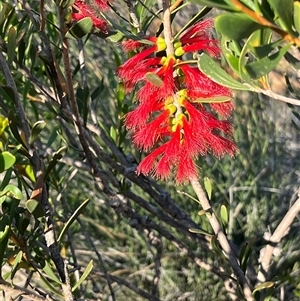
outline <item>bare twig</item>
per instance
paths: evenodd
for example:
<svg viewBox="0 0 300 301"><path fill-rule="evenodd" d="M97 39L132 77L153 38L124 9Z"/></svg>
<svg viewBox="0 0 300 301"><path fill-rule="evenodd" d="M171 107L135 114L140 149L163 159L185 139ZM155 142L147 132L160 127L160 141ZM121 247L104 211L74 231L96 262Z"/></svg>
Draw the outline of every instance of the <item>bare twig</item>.
<svg viewBox="0 0 300 301"><path fill-rule="evenodd" d="M88 239L89 243L95 252L97 256L102 270L108 285L112 299L114 301L116 301L116 299L114 291L112 287L110 275L108 273L101 255L100 253L93 242L88 232L85 228L84 225L79 217L78 216L77 220L81 227L83 231L86 238Z"/></svg>
<svg viewBox="0 0 300 301"><path fill-rule="evenodd" d="M174 47L172 41L172 35L171 20L170 15L171 17L170 4L170 0L163 0L163 9L164 13L163 17L164 23L164 36L167 47L166 51L168 56L174 54Z"/></svg>
<svg viewBox="0 0 300 301"><path fill-rule="evenodd" d="M198 180L194 179L191 179L191 183L194 190L203 208L207 213L207 217L209 222L212 227L215 234L217 238L231 265L238 280L241 284L243 288L244 294L247 301L251 301L255 299L253 299L251 289L245 276L242 270L239 265L236 257L232 249L226 236L223 231L221 226L207 198L205 193L202 188Z"/></svg>
<svg viewBox="0 0 300 301"><path fill-rule="evenodd" d="M123 196L119 195L118 201L111 204L115 211L131 219L130 224L133 228L142 229L154 230L158 232L162 237L164 237L183 253L189 257L200 267L217 275L224 280L227 278L218 268L210 264L205 262L196 255L190 248L186 247L182 241L177 238L171 233L166 229L152 220L147 216L141 216L128 206L127 201Z"/></svg>
<svg viewBox="0 0 300 301"><path fill-rule="evenodd" d="M139 21L136 15L135 10L135 4L133 4L134 1L129 0L128 2L127 0L127 4L129 12L130 18L132 22L132 26L137 30L137 33L140 33L141 31Z"/></svg>
<svg viewBox="0 0 300 301"><path fill-rule="evenodd" d="M300 190L299 188L298 198L288 211L281 221L272 235L269 240L270 243L264 247L261 251L259 260L260 264L260 270L258 274L258 281L262 282L266 281L267 274L269 270L270 264L274 249L286 234L288 230L295 218L300 212Z"/></svg>
<svg viewBox="0 0 300 301"><path fill-rule="evenodd" d="M134 285L132 283L125 280L116 276L109 274L109 276L111 280L116 282L121 285L123 285L129 288L136 293L144 298L145 298L151 301L160 301L162 300L153 295L146 292L147 291L142 290Z"/></svg>
<svg viewBox="0 0 300 301"><path fill-rule="evenodd" d="M22 125L22 129L24 132L25 137L27 145L29 144L30 129L27 121L24 109L19 96L18 90L16 86L10 70L8 65L1 51L0 52L0 68L5 78L7 84L13 91L14 95L14 99L18 116L20 119Z"/></svg>
<svg viewBox="0 0 300 301"><path fill-rule="evenodd" d="M0 290L2 290L8 295L12 298L11 299L23 296L33 301L43 301L52 300L49 298L45 298L25 288L22 288L14 284L13 286L9 283L1 279L0 280Z"/></svg>
<svg viewBox="0 0 300 301"><path fill-rule="evenodd" d="M261 89L256 88L255 91L259 93L261 93L271 98L287 103L298 106L300 106L300 100L293 98L287 97L276 93L271 90L267 90Z"/></svg>

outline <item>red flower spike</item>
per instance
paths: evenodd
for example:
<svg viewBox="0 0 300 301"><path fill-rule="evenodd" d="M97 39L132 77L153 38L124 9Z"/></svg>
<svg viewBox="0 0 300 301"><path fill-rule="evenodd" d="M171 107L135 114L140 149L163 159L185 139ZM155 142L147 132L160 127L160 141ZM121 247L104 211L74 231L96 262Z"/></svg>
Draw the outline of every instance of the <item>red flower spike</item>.
<svg viewBox="0 0 300 301"><path fill-rule="evenodd" d="M146 47L144 46L146 45L138 41L134 40L125 40L127 41L122 41L122 47L125 52L128 52L136 50L142 47Z"/></svg>
<svg viewBox="0 0 300 301"><path fill-rule="evenodd" d="M219 120L213 112L217 113L223 118L227 118L234 108L230 102L216 103L211 102L214 97L220 97L231 98L231 91L211 80L197 68L192 67L183 61L176 60L174 56L162 57L157 57L156 53L166 48L163 38L147 38L153 42L154 46L147 46L134 42L130 42L125 46L129 50L139 50L140 52L131 58L119 68L118 75L124 82L125 87L128 92L138 84L142 86L135 95L138 105L136 109L126 115L125 120L125 127L133 132L133 143L143 151L152 151L142 160L137 169L137 174L151 175L157 179L166 180L174 171L176 184L181 184L198 177L198 170L195 161L199 155L203 156L211 153L220 158L227 154L233 156L238 150L231 140L232 134L232 125L226 120ZM176 55L181 55L186 52L205 51L215 56L220 52L217 42L211 36L209 30L213 24L213 20L207 20L193 25L174 45ZM209 104L204 103L206 98L210 98Z"/></svg>
<svg viewBox="0 0 300 301"><path fill-rule="evenodd" d="M106 33L108 32L108 25L106 21L101 19L96 16L96 12L93 8L86 4L81 0L76 0L72 6L77 12L73 13L72 14L72 18L77 21L79 21L84 18L86 17L90 17L93 23L93 26L97 28L103 32ZM99 3L95 3L101 8L106 6L98 4L101 3L106 3L107 6L106 1L98 0Z"/></svg>
<svg viewBox="0 0 300 301"><path fill-rule="evenodd" d="M104 11L108 9L109 8L108 3L108 1L104 0L94 0L95 4L102 10Z"/></svg>
<svg viewBox="0 0 300 301"><path fill-rule="evenodd" d="M155 119L151 122L147 124L142 128L139 128L136 132L133 137L133 142L141 149L147 151L149 151L160 138L166 131L167 127L166 127L168 123L169 111L165 111L162 113Z"/></svg>
<svg viewBox="0 0 300 301"><path fill-rule="evenodd" d="M202 37L203 39L207 39L211 38L211 33L210 31L213 27L214 22L213 19L210 18L203 21L197 23L192 26L187 30L185 34L181 36L180 41L182 44L186 44L192 38L196 36L198 37Z"/></svg>

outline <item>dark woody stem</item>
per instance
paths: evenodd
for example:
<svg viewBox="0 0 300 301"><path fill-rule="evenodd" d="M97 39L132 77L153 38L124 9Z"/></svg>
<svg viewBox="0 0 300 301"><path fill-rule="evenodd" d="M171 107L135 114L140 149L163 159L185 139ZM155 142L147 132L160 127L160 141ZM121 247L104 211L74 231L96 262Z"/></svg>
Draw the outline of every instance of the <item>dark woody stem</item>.
<svg viewBox="0 0 300 301"><path fill-rule="evenodd" d="M170 0L163 0L163 8L164 16L163 14L164 32L164 37L167 47L166 51L167 55L167 56L175 54L174 53L174 47L172 41L173 37L172 36L171 21L170 14L171 16L170 4Z"/></svg>

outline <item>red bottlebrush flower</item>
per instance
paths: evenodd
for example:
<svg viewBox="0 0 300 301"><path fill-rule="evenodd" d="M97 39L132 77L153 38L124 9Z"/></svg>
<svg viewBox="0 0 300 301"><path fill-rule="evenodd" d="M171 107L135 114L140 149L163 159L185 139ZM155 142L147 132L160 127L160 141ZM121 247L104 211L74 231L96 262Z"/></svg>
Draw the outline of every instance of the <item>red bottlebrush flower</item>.
<svg viewBox="0 0 300 301"><path fill-rule="evenodd" d="M83 1L81 0L76 0L72 6L72 7L77 11L72 13L72 18L77 21L79 21L84 18L89 17L91 18L94 27L97 28L103 32L106 33L108 32L108 25L106 21L96 16L97 14L95 10L90 6ZM108 8L107 2L102 0L95 0L95 3L103 10L104 10Z"/></svg>
<svg viewBox="0 0 300 301"><path fill-rule="evenodd" d="M137 169L137 174L151 175L162 180L167 179L174 171L176 182L180 184L196 178L199 174L195 161L199 155L203 156L211 153L220 158L227 154L233 157L237 150L235 144L231 141L232 131L232 125L226 120L219 120L214 112L218 114L223 118L227 118L231 113L234 107L229 101L231 97L231 91L227 88L215 83L197 68L191 66L183 60L176 60L175 56L182 56L185 52L194 51L205 51L214 56L220 53L218 44L206 30L213 26L212 19L194 25L174 44L175 54L167 57L157 57L156 53L166 49L166 44L162 38L148 38L154 44L149 46L134 41L124 43L124 49L128 51L140 49L140 52L131 58L118 69L118 75L123 81L127 92L138 85L142 87L136 92L137 108L125 116L125 126L132 132L134 144L141 150L150 152L141 162Z"/></svg>
<svg viewBox="0 0 300 301"><path fill-rule="evenodd" d="M219 42L211 37L210 30L213 26L213 19L208 19L197 23L188 29L188 31L178 40L180 41L175 43L175 54L178 56L182 56L185 52L205 51L209 54L216 57L220 54Z"/></svg>
<svg viewBox="0 0 300 301"><path fill-rule="evenodd" d="M108 3L108 1L104 0L94 0L94 2L100 9L104 11L108 9L109 8Z"/></svg>
<svg viewBox="0 0 300 301"><path fill-rule="evenodd" d="M149 47L142 50L142 51L131 58L125 63L118 68L118 75L124 82L125 87L126 91L130 91L137 83L139 81L145 79L145 75L149 72L157 72L162 65L161 58L157 57L149 57L156 52L166 49L166 45L163 39L159 37L159 38L152 37L147 39L154 44ZM135 46L138 45L134 43Z"/></svg>
<svg viewBox="0 0 300 301"><path fill-rule="evenodd" d="M141 41L133 40L126 40L121 42L122 46L122 47L126 53L127 52L133 51L145 46L146 45L140 42Z"/></svg>

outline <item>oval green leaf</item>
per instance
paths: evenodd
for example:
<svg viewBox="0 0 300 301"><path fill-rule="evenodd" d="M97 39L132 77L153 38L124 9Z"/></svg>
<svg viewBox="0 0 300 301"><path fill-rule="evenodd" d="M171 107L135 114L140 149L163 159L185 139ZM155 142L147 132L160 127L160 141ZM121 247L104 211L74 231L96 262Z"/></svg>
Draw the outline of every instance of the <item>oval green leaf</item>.
<svg viewBox="0 0 300 301"><path fill-rule="evenodd" d="M69 37L69 33L76 38L81 38L87 34L91 32L93 25L92 19L89 17L85 17L87 18L84 18L74 24L67 33L66 36Z"/></svg>
<svg viewBox="0 0 300 301"><path fill-rule="evenodd" d="M291 46L291 44L287 44L278 51L269 56L263 58L254 62L245 65L245 68L249 74L252 78L257 79L268 73L277 66L277 65L282 58L286 53Z"/></svg>
<svg viewBox="0 0 300 301"><path fill-rule="evenodd" d="M31 134L30 137L30 143L31 145L38 136L44 128L46 126L46 122L42 120L40 121L35 122L32 128Z"/></svg>
<svg viewBox="0 0 300 301"><path fill-rule="evenodd" d="M199 56L198 65L199 69L211 79L215 82L226 87L237 90L251 91L253 90L250 86L242 84L234 79L223 70L211 57L204 53Z"/></svg>
<svg viewBox="0 0 300 301"><path fill-rule="evenodd" d="M23 196L22 193L22 191L16 186L12 184L8 184L0 193L0 197L5 196L11 196L16 199L21 200Z"/></svg>
<svg viewBox="0 0 300 301"><path fill-rule="evenodd" d="M222 14L215 19L215 26L217 30L220 34L225 36L236 41L240 41L245 38L246 38L252 33L258 29L264 28L263 26L255 22L247 16L243 14L237 13L226 13Z"/></svg>
<svg viewBox="0 0 300 301"><path fill-rule="evenodd" d="M163 85L163 81L162 80L159 76L154 73L150 72L149 72L146 74L146 78L149 82L158 87L161 87Z"/></svg>
<svg viewBox="0 0 300 301"><path fill-rule="evenodd" d="M7 151L5 151L0 154L0 173L1 173L6 170L12 167L16 161L16 157Z"/></svg>
<svg viewBox="0 0 300 301"><path fill-rule="evenodd" d="M25 205L28 211L37 219L38 219L45 216L45 212L42 206L39 202L34 199L30 199L28 200L27 200Z"/></svg>
<svg viewBox="0 0 300 301"><path fill-rule="evenodd" d="M273 287L275 283L273 282L270 281L262 283L255 288L252 293L253 294L257 291L258 291L269 288Z"/></svg>
<svg viewBox="0 0 300 301"><path fill-rule="evenodd" d="M12 27L14 26L10 27L8 34L7 54L8 58L8 64L10 65L12 62L14 58L16 51L16 44L17 32L15 28L16 27Z"/></svg>
<svg viewBox="0 0 300 301"><path fill-rule="evenodd" d="M208 177L204 177L204 186L208 196L208 199L211 200L212 192L212 187L210 179Z"/></svg>
<svg viewBox="0 0 300 301"><path fill-rule="evenodd" d="M221 205L220 212L222 222L224 226L227 226L228 224L229 219L229 215L227 209L225 205Z"/></svg>

